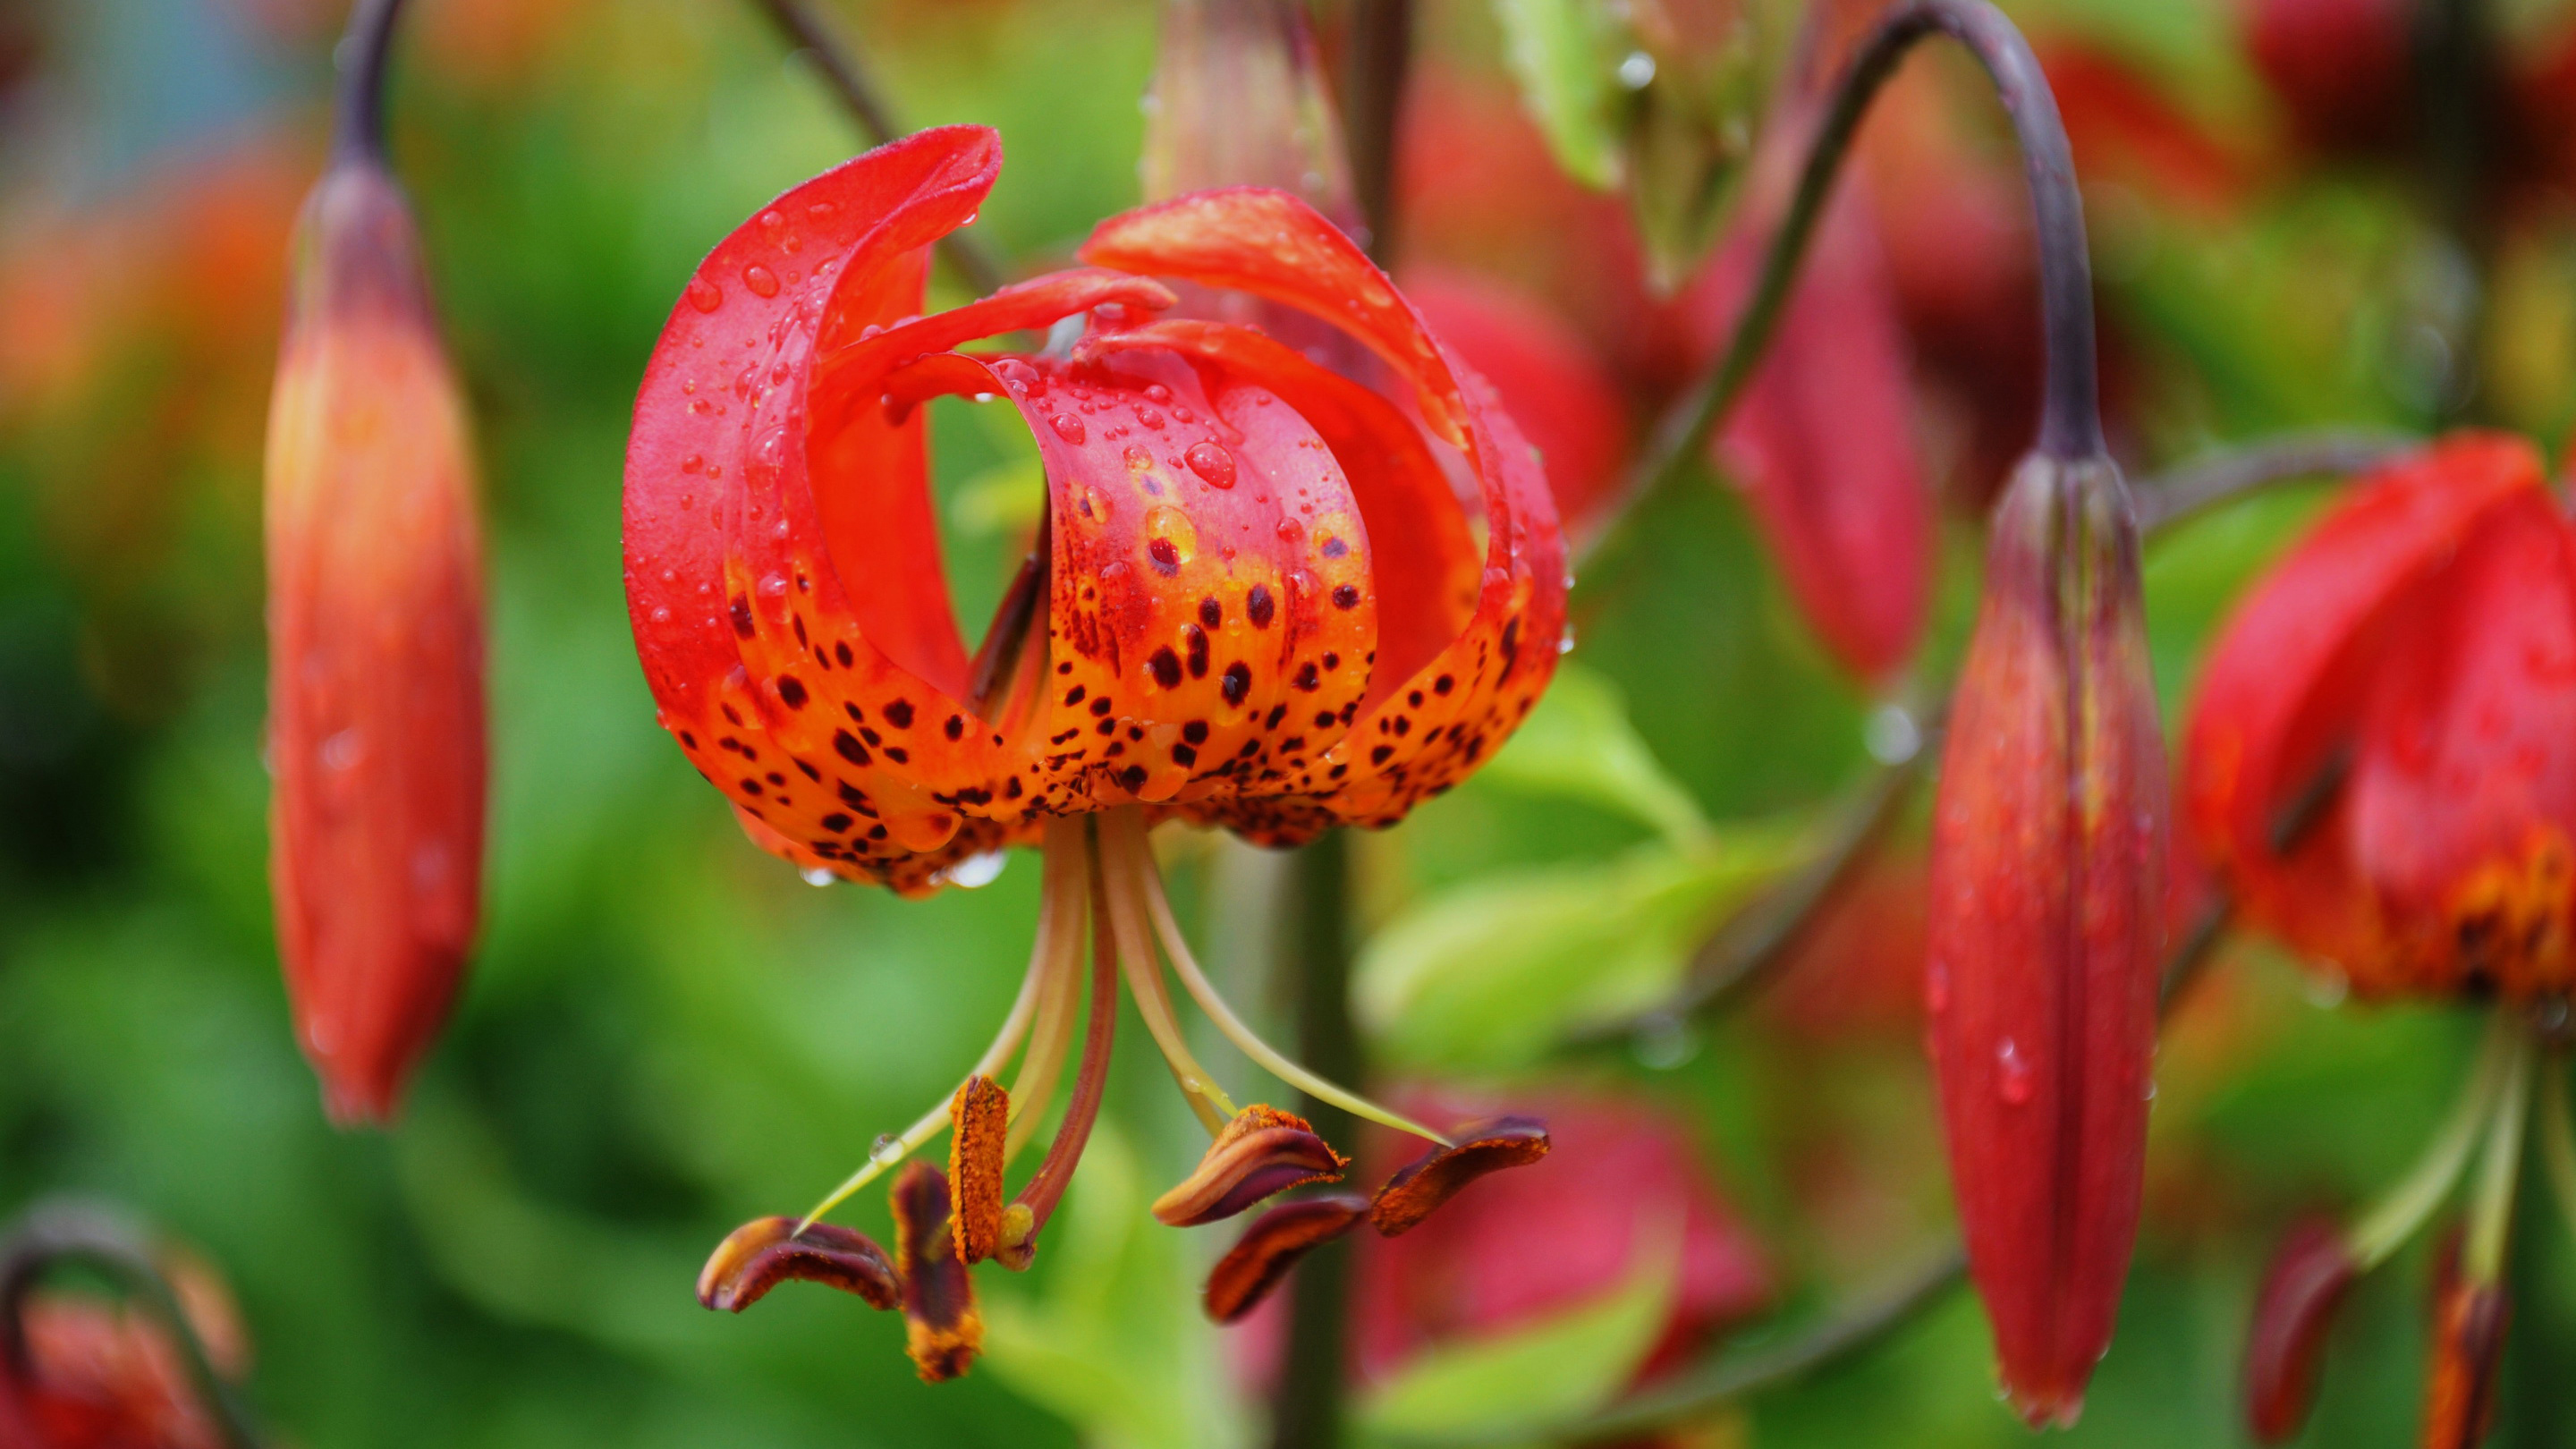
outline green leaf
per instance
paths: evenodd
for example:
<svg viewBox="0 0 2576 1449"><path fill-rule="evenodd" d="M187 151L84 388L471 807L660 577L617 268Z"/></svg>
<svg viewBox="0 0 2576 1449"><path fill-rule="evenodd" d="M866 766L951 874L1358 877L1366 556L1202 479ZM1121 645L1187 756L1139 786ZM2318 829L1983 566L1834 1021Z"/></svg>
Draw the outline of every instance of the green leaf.
<svg viewBox="0 0 2576 1449"><path fill-rule="evenodd" d="M1667 772L1629 722L1624 698L1606 677L1568 662L1561 663L1551 686L1502 751L1485 768L1483 779L1532 793L1559 795L1616 811L1655 829L1677 848L1697 847L1710 839L1709 823L1688 790Z"/></svg>
<svg viewBox="0 0 2576 1449"><path fill-rule="evenodd" d="M1612 860L1494 872L1427 899L1396 918L1370 941L1355 967L1354 1004L1390 1062L1414 1069L1496 1071L1532 1062L1569 1033L1648 1008L1678 986L1692 951L1714 925L1763 885L1813 853L1807 835L1779 825L1731 827L1710 843L1689 850L1649 844Z"/></svg>
<svg viewBox="0 0 2576 1449"><path fill-rule="evenodd" d="M1495 0L1495 11L1506 40L1506 61L1521 89L1524 104L1538 124L1561 168L1594 189L1609 190L1621 180L1621 150L1616 118L1616 64L1609 21L1594 0Z"/></svg>
<svg viewBox="0 0 2576 1449"><path fill-rule="evenodd" d="M1502 1438L1524 1428L1536 1436L1546 1428L1599 1407L1630 1382L1663 1333L1678 1280L1679 1223L1659 1233L1639 1235L1640 1250L1625 1281L1591 1302L1530 1327L1433 1348L1361 1403L1358 1422L1364 1439L1376 1442Z"/></svg>

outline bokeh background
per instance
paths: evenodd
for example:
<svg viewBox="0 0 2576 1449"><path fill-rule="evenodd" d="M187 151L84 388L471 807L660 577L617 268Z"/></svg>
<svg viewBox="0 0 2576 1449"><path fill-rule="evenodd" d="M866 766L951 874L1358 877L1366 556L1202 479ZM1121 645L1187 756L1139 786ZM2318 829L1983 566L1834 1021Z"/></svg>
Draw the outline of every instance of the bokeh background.
<svg viewBox="0 0 2576 1449"><path fill-rule="evenodd" d="M811 71L739 0L418 0L396 57L391 133L477 423L491 545L495 783L486 931L456 1017L393 1131L335 1134L289 1034L265 887L259 456L290 225L324 149L337 0L9 0L0 6L0 1214L65 1191L121 1201L221 1266L257 1345L251 1396L285 1443L310 1446L1234 1445L1259 1439L1252 1353L1196 1319L1195 1284L1221 1240L1154 1229L1141 1205L1196 1157L1194 1133L1141 1052L1128 1052L1057 1250L1028 1279L988 1280L993 1354L966 1382L925 1388L898 1352L899 1324L831 1294L787 1291L740 1319L703 1312L689 1290L703 1252L736 1221L801 1207L950 1086L1008 1004L1035 914L1035 862L926 902L807 884L750 846L654 725L620 597L617 510L626 417L645 356L694 259L770 195L862 146ZM1714 473L1660 499L1616 578L1586 580L1567 688L1503 764L1356 851L1368 945L1360 983L1384 1080L1634 1098L1682 1122L1764 1306L1736 1305L1746 1345L1916 1261L1949 1220L1914 1000L1921 927L1919 829L1904 826L1772 993L1716 1022L1560 1047L1555 1026L1650 1000L1745 891L1800 857L1812 823L1903 731L1813 640L1726 478ZM2228 0L2057 0L2013 5L2056 71L2090 190L2118 447L2134 470L2293 426L2434 427L2473 382L2483 415L2556 445L2576 412L2576 206L2543 167L2472 253L2418 169L2319 157L2254 72ZM2449 1100L2474 1024L2438 1009L2348 1009L2261 945L2231 942L2167 1032L2145 1230L2120 1334L2071 1445L2238 1443L2236 1364L2253 1281L2273 1237L2304 1206L2350 1204L2401 1170ZM1975 598L1974 510L2028 425L2018 186L1990 103L1946 56L1914 61L1864 155L1918 383L1908 433L1946 499L1932 679ZM1564 181L1511 92L1493 11L1479 0L1431 0L1403 151L1406 266L1512 286L1614 386L1624 431L1680 381L1691 331L1645 300L1620 210ZM1133 203L1157 8L1146 0L853 1L826 8L868 51L908 120L998 126L1009 162L977 231L1020 269L1061 260L1097 218ZM1982 1321L1962 1294L1860 1362L1711 1418L1694 1445L2003 1445L2024 1432L1993 1399ZM2148 558L2159 682L2178 708L2199 640L2323 493L2270 494L2161 537ZM1033 450L964 403L939 403L939 491L962 617L983 619L1036 507ZM2414 1436L2427 1253L2358 1290L2309 1443L2399 1446ZM2576 1445L2576 1259L2536 1202L2526 1216L2501 1444ZM1264 1007L1262 858L1176 842L1176 884L1220 968ZM2531 4L2505 17L2513 42L2544 54L2557 19ZM1618 1201L1609 1173L1563 1190Z"/></svg>

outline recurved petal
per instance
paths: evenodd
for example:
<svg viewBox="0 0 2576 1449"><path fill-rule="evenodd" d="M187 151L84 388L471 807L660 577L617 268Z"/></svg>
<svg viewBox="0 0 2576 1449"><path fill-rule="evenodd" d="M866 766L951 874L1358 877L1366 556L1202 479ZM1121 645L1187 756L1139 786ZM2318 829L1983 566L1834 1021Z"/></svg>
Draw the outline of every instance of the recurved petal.
<svg viewBox="0 0 2576 1449"><path fill-rule="evenodd" d="M1549 1154L1550 1142L1544 1122L1527 1116L1503 1116L1455 1129L1455 1145L1436 1148L1394 1174L1378 1189L1370 1206L1371 1223L1382 1237L1395 1237L1413 1228L1475 1180L1493 1172L1534 1163Z"/></svg>
<svg viewBox="0 0 2576 1449"><path fill-rule="evenodd" d="M999 141L989 129L954 127L922 132L871 152L784 193L716 247L675 304L640 389L626 467L625 548L630 618L662 721L701 772L790 845L798 864L923 890L958 852L994 848L1008 833L967 828L953 801L994 774L987 732L961 728L968 667L939 566L920 414L895 419L873 406L827 417L810 388L816 361L920 310L930 245L972 216L999 171Z"/></svg>
<svg viewBox="0 0 2576 1449"><path fill-rule="evenodd" d="M1288 193L1239 187L1191 194L1105 221L1083 248L1085 261L1241 290L1328 320L1380 354L1414 390L1422 417L1436 436L1461 450L1481 490L1488 541L1475 609L1457 636L1407 676L1389 660L1389 676L1371 684L1371 702L1339 745L1307 768L1291 790L1305 805L1284 804L1267 819L1237 826L1257 840L1296 842L1335 822L1385 826L1466 776L1515 729L1552 675L1564 621L1566 556L1554 506L1534 453L1485 383L1436 341L1419 314L1348 238ZM1423 564L1390 552L1380 571Z"/></svg>
<svg viewBox="0 0 2576 1449"><path fill-rule="evenodd" d="M2540 460L2524 441L2496 435L2469 433L2454 436L2363 479L2238 605L2206 658L2188 723L2183 799L2199 845L2228 879L2247 915L2308 953L2352 967L2371 959L2384 941L2375 902L2355 876L2342 817L2349 797L2343 791L2284 851L2274 837L2284 818L2349 758L2379 665L2400 624L2419 610L2423 593L2492 510L2542 489Z"/></svg>
<svg viewBox="0 0 2576 1449"><path fill-rule="evenodd" d="M1235 1323L1256 1308L1306 1254L1350 1231L1367 1215L1370 1200L1355 1194L1328 1194L1286 1202L1263 1213L1211 1271L1202 1294L1206 1315L1218 1324Z"/></svg>
<svg viewBox="0 0 2576 1449"><path fill-rule="evenodd" d="M1338 1181L1349 1160L1336 1153L1303 1119L1261 1103L1244 1107L1215 1139L1194 1172L1152 1204L1153 1216L1170 1227L1195 1226L1231 1217L1276 1194L1309 1183Z"/></svg>
<svg viewBox="0 0 2576 1449"><path fill-rule="evenodd" d="M2314 1401L2320 1356L2337 1312L2359 1269L2338 1225L2323 1219L2311 1219L2294 1228L2277 1249L2258 1294L2246 1348L2245 1391L2249 1426L2258 1443L2282 1444L2297 1436Z"/></svg>
<svg viewBox="0 0 2576 1449"><path fill-rule="evenodd" d="M2576 985L2570 914L2576 907L2576 753L2565 746L2576 734L2576 539L2547 496L2535 490L2504 499L2487 512L2433 588L2398 623L2364 709L2349 782L2348 839L2354 867L2378 901L2390 940L2388 955L2349 962L2356 983L2368 989L2459 990L2484 985L2523 995Z"/></svg>
<svg viewBox="0 0 2576 1449"><path fill-rule="evenodd" d="M707 1308L738 1313L790 1279L821 1283L857 1295L879 1310L896 1307L901 1294L895 1267L874 1242L856 1231L830 1223L814 1222L800 1234L794 1217L768 1215L743 1224L722 1241L703 1267L697 1283L698 1300Z"/></svg>
<svg viewBox="0 0 2576 1449"><path fill-rule="evenodd" d="M1933 825L1926 1005L1950 1166L1974 1276L1992 1325L2005 1391L2032 1424L2071 1423L2111 1333L2138 1221L2163 919L2166 779L2142 618L2137 533L2125 491L2107 458L2071 463L2034 455L2009 484L1992 520L1985 599L1954 700Z"/></svg>
<svg viewBox="0 0 2576 1449"><path fill-rule="evenodd" d="M408 209L390 178L370 162L337 163L309 197L299 233L299 265L267 430L265 519L270 635L269 750L274 776L271 868L281 955L301 1045L323 1080L330 1113L341 1122L389 1119L411 1069L438 1033L462 973L478 920L485 797L484 629L473 465L463 399L439 342Z"/></svg>
<svg viewBox="0 0 2576 1449"><path fill-rule="evenodd" d="M897 1266L901 1281L901 1302L907 1325L907 1350L924 1382L941 1382L964 1374L980 1351L983 1329L967 1264L958 1256L950 1227L951 1197L947 1176L933 1165L915 1159L900 1171L890 1193L897 1238Z"/></svg>
<svg viewBox="0 0 2576 1449"><path fill-rule="evenodd" d="M2425 1400L2423 1449L2473 1449L2485 1440L2494 1418L2496 1389L2511 1308L2503 1287L2457 1278L2445 1285L2435 1308L2432 1364Z"/></svg>

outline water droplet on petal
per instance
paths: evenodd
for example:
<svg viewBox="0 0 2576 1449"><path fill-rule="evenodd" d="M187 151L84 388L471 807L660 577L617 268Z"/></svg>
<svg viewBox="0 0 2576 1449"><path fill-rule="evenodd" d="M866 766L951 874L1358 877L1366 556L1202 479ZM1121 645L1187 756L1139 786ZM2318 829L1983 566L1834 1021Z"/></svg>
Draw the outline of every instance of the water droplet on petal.
<svg viewBox="0 0 2576 1449"><path fill-rule="evenodd" d="M1640 90L1652 82L1657 73L1657 63L1652 55L1642 50L1633 50L1620 60L1617 69L1617 76L1622 85L1631 90Z"/></svg>
<svg viewBox="0 0 2576 1449"><path fill-rule="evenodd" d="M712 313L720 307L723 301L723 293L718 286L702 277L692 277L685 290L686 299L700 313Z"/></svg>
<svg viewBox="0 0 2576 1449"><path fill-rule="evenodd" d="M766 268L756 263L744 268L743 277L745 285L758 296L765 298L774 297L780 289L778 279Z"/></svg>
<svg viewBox="0 0 2576 1449"><path fill-rule="evenodd" d="M1085 426L1080 417L1070 413L1057 413L1049 419L1050 427L1068 444L1081 445L1085 440L1087 435Z"/></svg>
<svg viewBox="0 0 2576 1449"><path fill-rule="evenodd" d="M1998 1089L2004 1103L2016 1106L2026 1104L2033 1094L2032 1071L2029 1063L2012 1038L2006 1036L1997 1047Z"/></svg>
<svg viewBox="0 0 2576 1449"><path fill-rule="evenodd" d="M801 870L800 875L807 884L818 888L832 886L839 878L828 868L812 867Z"/></svg>
<svg viewBox="0 0 2576 1449"><path fill-rule="evenodd" d="M894 1134L879 1134L873 1141L869 1153L871 1162L881 1167L889 1165L903 1155L903 1145Z"/></svg>
<svg viewBox="0 0 2576 1449"><path fill-rule="evenodd" d="M1195 556L1198 540L1195 527L1187 514L1172 506L1158 506L1147 512L1145 528L1149 543L1169 543L1177 565L1187 565Z"/></svg>
<svg viewBox="0 0 2576 1449"><path fill-rule="evenodd" d="M1002 873L1007 863L1007 852L995 850L979 853L965 858L940 873L945 883L964 889L976 889L990 884Z"/></svg>
<svg viewBox="0 0 2576 1449"><path fill-rule="evenodd" d="M1184 455L1187 466L1210 486L1221 489L1230 489L1236 481L1236 466L1230 454L1222 445L1212 441L1202 441L1191 446Z"/></svg>

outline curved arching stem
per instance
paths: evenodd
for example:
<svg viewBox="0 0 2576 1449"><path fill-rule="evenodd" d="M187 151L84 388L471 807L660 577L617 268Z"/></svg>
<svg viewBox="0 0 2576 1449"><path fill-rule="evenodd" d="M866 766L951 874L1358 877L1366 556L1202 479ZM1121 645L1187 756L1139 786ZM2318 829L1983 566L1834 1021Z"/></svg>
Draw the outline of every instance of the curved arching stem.
<svg viewBox="0 0 2576 1449"><path fill-rule="evenodd" d="M336 54L340 74L335 104L334 159L383 161L385 138L383 94L391 39L405 0L359 0L352 10Z"/></svg>
<svg viewBox="0 0 2576 1449"><path fill-rule="evenodd" d="M1890 8L1850 57L1834 85L1785 216L1765 251L1752 293L1709 374L1669 409L1626 488L1620 518L1632 517L1646 498L1705 448L1765 357L1814 230L1860 122L1899 62L1915 43L1936 33L1954 38L1974 55L1996 87L2023 158L2037 236L2045 367L2036 449L2058 460L2094 456L2102 451L2088 244L2069 143L2052 93L2027 42L2010 20L1986 0L1906 0ZM1593 540L1592 554L1624 531L1616 524Z"/></svg>
<svg viewBox="0 0 2576 1449"><path fill-rule="evenodd" d="M104 1277L159 1319L180 1352L192 1384L225 1449L259 1449L263 1442L238 1396L215 1367L206 1347L141 1235L116 1214L83 1204L55 1203L32 1208L0 1242L0 1375L26 1371L28 1352L21 1315L31 1291L41 1279L58 1268L80 1268Z"/></svg>

